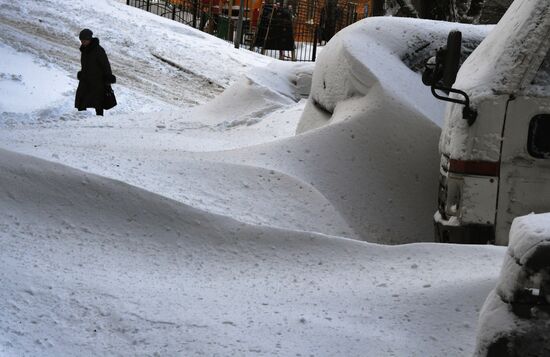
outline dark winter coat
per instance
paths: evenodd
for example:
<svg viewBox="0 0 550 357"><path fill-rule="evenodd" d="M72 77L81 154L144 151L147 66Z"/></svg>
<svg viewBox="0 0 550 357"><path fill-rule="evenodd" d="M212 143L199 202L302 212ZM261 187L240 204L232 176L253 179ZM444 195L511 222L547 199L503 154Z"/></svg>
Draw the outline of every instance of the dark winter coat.
<svg viewBox="0 0 550 357"><path fill-rule="evenodd" d="M82 68L78 75L79 83L76 94L75 103L75 107L79 110L84 110L87 108L104 108L103 102L105 94L111 83L115 83L116 79L112 73L109 61L104 50L99 44L99 39L93 38L88 46L80 46L81 56L81 64Z"/></svg>

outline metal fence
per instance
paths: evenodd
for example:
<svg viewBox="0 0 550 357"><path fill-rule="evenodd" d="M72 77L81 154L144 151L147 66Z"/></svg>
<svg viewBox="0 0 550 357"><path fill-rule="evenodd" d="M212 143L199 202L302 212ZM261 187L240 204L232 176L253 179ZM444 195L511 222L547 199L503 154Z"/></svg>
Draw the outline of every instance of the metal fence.
<svg viewBox="0 0 550 357"><path fill-rule="evenodd" d="M241 47L283 60L304 61L315 61L318 46L327 42L336 32L363 17L356 3L348 0L286 0L279 2L271 0L126 0L128 5L183 23L231 42L237 47Z"/></svg>

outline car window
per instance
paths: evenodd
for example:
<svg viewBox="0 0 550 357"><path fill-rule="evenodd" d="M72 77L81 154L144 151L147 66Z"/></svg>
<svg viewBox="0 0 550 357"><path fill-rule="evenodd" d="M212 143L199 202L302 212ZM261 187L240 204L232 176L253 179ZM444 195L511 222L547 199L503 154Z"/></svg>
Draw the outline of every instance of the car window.
<svg viewBox="0 0 550 357"><path fill-rule="evenodd" d="M531 121L529 127L528 146L528 150L530 155L536 158L550 159L550 114L536 115Z"/></svg>

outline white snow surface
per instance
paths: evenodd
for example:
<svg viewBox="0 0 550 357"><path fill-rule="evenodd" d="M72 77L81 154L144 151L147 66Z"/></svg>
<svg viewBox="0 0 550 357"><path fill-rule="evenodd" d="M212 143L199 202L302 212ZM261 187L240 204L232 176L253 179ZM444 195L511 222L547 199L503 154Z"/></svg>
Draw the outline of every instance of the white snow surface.
<svg viewBox="0 0 550 357"><path fill-rule="evenodd" d="M0 350L7 355L166 355L251 355L442 356L461 356L472 349L478 308L495 281L496 268L502 257L501 248L423 244L395 247L374 245L330 236L248 225L225 217L212 215L126 184L18 154L1 151L0 226L3 248L0 253L3 268L0 273L3 288L0 292Z"/></svg>
<svg viewBox="0 0 550 357"><path fill-rule="evenodd" d="M13 49L4 45L0 44L0 52L2 55L2 71L0 74L0 112L13 112L28 113L40 108L49 104L58 105L62 101L64 97L63 93L55 92L48 96L42 94L49 91L51 87L68 88L72 84L66 76L64 72L52 66L39 65L31 55L19 53ZM30 82L29 86L25 82Z"/></svg>
<svg viewBox="0 0 550 357"><path fill-rule="evenodd" d="M241 50L189 27L125 6L123 1L0 1L0 91L10 93L15 100L0 102L0 245L0 354L10 356L132 355L349 356L464 356L474 351L477 314L485 297L496 283L504 248L484 246L461 246L426 243L391 246L362 242L399 243L432 240L431 223L417 220L417 201L427 202L428 170L423 162L426 137L423 133L437 131L437 126L417 113L402 121L388 121L410 106L396 96L394 106L374 105L367 124L352 118L295 137L294 133L306 102L300 99L299 79L310 76L314 65L283 63ZM102 119L72 108L79 58L77 32L84 27L92 28L106 49L119 82L113 86L120 103ZM351 99L335 108L352 113L363 108ZM419 151L416 161L404 153ZM419 185L402 185L404 178Z"/></svg>

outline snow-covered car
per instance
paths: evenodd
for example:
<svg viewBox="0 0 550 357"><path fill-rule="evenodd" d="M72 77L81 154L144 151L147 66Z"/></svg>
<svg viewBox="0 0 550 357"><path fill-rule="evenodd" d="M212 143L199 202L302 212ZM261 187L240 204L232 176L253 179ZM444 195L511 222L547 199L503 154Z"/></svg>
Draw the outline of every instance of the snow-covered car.
<svg viewBox="0 0 550 357"><path fill-rule="evenodd" d="M459 29L464 33L465 46L474 49L492 27L403 18L369 18L346 28L333 37L320 54L313 73L311 91L297 129L296 141L306 142L312 158L308 158L308 164L323 167L308 177L338 209L356 232L366 240L387 244L433 241L433 213L437 207L437 169L439 164L438 143L441 132L444 104L432 97L429 89L422 84L421 74L426 60L435 54L435 50L444 45L449 31ZM331 167L322 157L340 157Z"/></svg>
<svg viewBox="0 0 550 357"><path fill-rule="evenodd" d="M426 20L391 17L372 17L359 22L338 33L325 47L318 58L313 76L310 96L297 130L298 133L343 120L348 116L341 110L351 98L378 96L381 88L384 105L391 105L393 101L398 101L419 112L427 118L441 126L444 106L432 97L431 93L422 83L420 78L426 62L437 50L445 45L449 31L460 30L463 34L463 45L465 57L475 49L493 27Z"/></svg>

